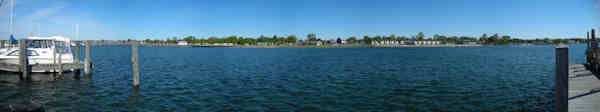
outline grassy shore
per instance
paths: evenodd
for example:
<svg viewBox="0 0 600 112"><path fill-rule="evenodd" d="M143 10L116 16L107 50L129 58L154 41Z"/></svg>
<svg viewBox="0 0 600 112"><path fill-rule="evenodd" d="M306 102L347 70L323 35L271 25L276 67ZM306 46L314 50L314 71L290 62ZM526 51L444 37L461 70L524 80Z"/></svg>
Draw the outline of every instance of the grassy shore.
<svg viewBox="0 0 600 112"><path fill-rule="evenodd" d="M255 45L247 46L233 46L236 48L344 48L363 47L381 48L390 47L388 48L397 47L466 47L479 46L483 46L478 44L472 45L450 44L432 45L378 45L358 44L334 44L332 45L322 45L318 46L314 45L306 45L286 46L259 46Z"/></svg>
<svg viewBox="0 0 600 112"><path fill-rule="evenodd" d="M261 45L244 45L222 46L211 46L209 47L224 48L354 48L358 47L371 48L395 48L416 47L467 47L488 46L505 46L503 45L494 45L472 44L450 44L428 45L381 45L359 44L330 44L328 45L318 45L320 46L314 45L271 45L267 46ZM158 47L158 46L165 47L205 47L207 46L191 45L186 45L166 44L139 44L142 46L149 46L149 47L153 46ZM521 46L542 45L554 45L552 44L509 44L509 46ZM107 44L98 44L102 46ZM122 45L126 45L128 44L124 44Z"/></svg>

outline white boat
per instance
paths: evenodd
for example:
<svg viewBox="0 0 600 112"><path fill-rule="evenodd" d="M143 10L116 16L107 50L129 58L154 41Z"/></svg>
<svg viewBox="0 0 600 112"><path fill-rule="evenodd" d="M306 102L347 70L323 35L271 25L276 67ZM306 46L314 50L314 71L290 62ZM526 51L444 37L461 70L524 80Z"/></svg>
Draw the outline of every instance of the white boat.
<svg viewBox="0 0 600 112"><path fill-rule="evenodd" d="M60 36L55 36L51 37L30 37L26 38L27 42L27 50L28 60L30 65L37 65L54 64L60 62L64 64L71 64L75 62L73 54L71 50L71 43L70 39ZM19 64L18 58L19 56L19 48L4 48L0 50L0 64L6 65L10 65ZM35 69L31 72L55 72L53 71L41 70L35 71ZM7 71L16 71L14 70L0 67L0 70ZM61 50L61 54L59 54L59 50Z"/></svg>

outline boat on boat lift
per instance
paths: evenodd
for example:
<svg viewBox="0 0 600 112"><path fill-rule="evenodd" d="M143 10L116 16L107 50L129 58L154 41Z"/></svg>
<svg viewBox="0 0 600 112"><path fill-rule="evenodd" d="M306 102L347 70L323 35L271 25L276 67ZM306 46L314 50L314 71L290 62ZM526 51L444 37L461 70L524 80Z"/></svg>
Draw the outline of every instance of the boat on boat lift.
<svg viewBox="0 0 600 112"><path fill-rule="evenodd" d="M29 37L25 39L27 44L27 54L29 65L46 65L57 64L59 61L63 64L72 64L75 62L73 54L71 48L71 40L68 38L60 36L53 36L51 37ZM20 52L18 48L2 48L0 51L0 65L19 65L19 52ZM18 69L2 67L0 67L0 70L5 71L18 72ZM39 70L35 70L35 69L31 72L55 72L57 71ZM69 71L68 69L63 71Z"/></svg>
<svg viewBox="0 0 600 112"><path fill-rule="evenodd" d="M75 60L71 48L71 40L68 38L60 36L42 37L36 37L31 35L24 39L27 47L27 57L29 65L35 65L30 67L31 72L56 72L65 71L63 72L73 71L77 68L81 68L76 66L79 64L74 64ZM7 48L0 48L0 71L19 72L20 70L19 57L20 53L20 49L13 47L9 47ZM10 5L11 10L9 19L10 33L11 46L15 46L17 43L15 38L14 40L14 0L11 0ZM56 70L60 68L65 70ZM57 64L60 62L60 66Z"/></svg>

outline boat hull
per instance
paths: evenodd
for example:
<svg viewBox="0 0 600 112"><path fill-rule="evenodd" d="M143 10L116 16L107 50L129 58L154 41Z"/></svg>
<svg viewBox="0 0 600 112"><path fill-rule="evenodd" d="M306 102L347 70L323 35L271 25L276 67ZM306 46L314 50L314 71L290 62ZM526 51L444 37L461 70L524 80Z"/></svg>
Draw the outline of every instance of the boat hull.
<svg viewBox="0 0 600 112"><path fill-rule="evenodd" d="M55 64L53 59L45 58L36 58L30 57L29 59L28 57L29 64L31 67L31 72L58 72L58 59L56 60L56 64ZM0 70L2 71L15 72L20 72L19 66L19 61L18 57L0 57ZM75 71L74 67L65 67L67 66L71 66L75 65L73 59L69 59L68 57L66 58L62 58L62 59L61 63L65 66L62 71L65 72Z"/></svg>

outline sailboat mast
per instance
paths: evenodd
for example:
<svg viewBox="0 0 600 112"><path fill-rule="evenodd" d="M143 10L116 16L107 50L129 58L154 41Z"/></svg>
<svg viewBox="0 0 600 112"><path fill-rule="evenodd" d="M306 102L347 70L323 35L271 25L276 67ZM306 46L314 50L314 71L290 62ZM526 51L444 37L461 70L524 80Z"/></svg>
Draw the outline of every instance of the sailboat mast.
<svg viewBox="0 0 600 112"><path fill-rule="evenodd" d="M9 25L10 29L10 35L14 35L14 0L10 0L10 4L11 8L10 13L9 21L10 27Z"/></svg>
<svg viewBox="0 0 600 112"><path fill-rule="evenodd" d="M79 40L79 24L77 24L75 25L76 29L76 39Z"/></svg>

